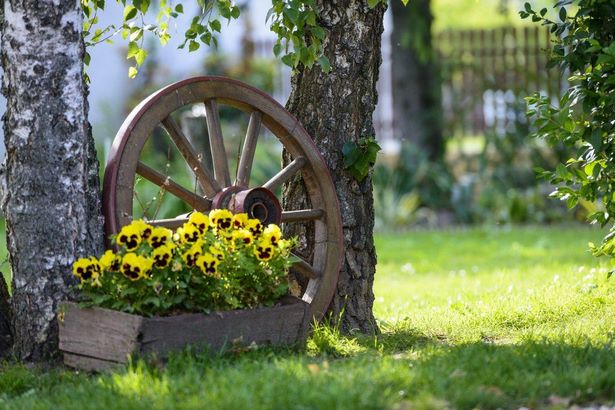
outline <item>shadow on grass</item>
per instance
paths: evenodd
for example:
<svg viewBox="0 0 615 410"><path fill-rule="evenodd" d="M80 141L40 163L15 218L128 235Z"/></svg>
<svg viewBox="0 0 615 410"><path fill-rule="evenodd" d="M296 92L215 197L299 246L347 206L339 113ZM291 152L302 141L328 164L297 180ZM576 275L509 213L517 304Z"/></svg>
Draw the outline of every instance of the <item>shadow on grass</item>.
<svg viewBox="0 0 615 410"><path fill-rule="evenodd" d="M87 377L71 372L52 372L39 374L23 367L5 368L6 372L0 374L0 408L197 408L207 402L209 408L334 408L345 409L368 408L518 408L523 406L533 408L566 408L574 404L611 403L615 400L615 348L613 339L601 344L584 339L555 341L529 340L516 344L502 345L479 342L452 345L437 337L431 338L410 329L398 329L375 338L351 338L336 343L353 343L357 350L343 352L341 361L330 351L308 354L297 350L262 348L218 355L186 351L173 356L164 367L154 360L139 361L117 372Z"/></svg>

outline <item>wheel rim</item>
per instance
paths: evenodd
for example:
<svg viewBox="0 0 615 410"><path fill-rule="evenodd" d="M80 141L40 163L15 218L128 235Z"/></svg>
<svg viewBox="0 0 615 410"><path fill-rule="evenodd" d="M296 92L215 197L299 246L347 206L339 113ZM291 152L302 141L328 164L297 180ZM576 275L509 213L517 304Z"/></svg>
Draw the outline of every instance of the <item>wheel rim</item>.
<svg viewBox="0 0 615 410"><path fill-rule="evenodd" d="M291 270L309 280L301 299L310 304L311 313L319 320L326 311L334 294L343 257L342 227L338 201L333 183L326 165L311 138L295 117L269 96L259 90L238 81L222 77L196 77L172 84L159 90L141 102L129 115L117 133L110 152L104 177L103 205L106 235L116 234L125 224L131 223L135 177L139 175L179 198L196 210L207 211L213 207L222 207L270 217L272 222L313 224L315 246L312 260L297 262ZM164 129L194 173L204 196L186 189L140 161L139 156L147 140L159 125ZM292 158L291 162L261 187L248 188L260 127L266 127L279 141ZM196 104L204 104L212 157L212 170L205 167L191 144L171 117L172 113L183 107ZM231 181L220 123L219 105L229 106L249 114L250 118L239 161L236 181ZM282 210L272 191L300 172L312 209ZM167 220L155 220L153 224L176 227L185 222L184 217Z"/></svg>

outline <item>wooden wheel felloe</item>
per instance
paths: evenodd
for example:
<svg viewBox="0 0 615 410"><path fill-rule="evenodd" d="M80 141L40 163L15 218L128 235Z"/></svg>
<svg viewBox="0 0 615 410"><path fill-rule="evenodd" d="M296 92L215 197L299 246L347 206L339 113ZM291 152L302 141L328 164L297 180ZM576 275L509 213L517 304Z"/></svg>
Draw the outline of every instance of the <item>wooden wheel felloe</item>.
<svg viewBox="0 0 615 410"><path fill-rule="evenodd" d="M302 299L309 304L313 315L320 319L328 307L336 287L343 254L342 229L339 207L334 185L326 165L309 135L292 115L268 95L239 81L221 77L197 77L178 82L165 87L146 98L130 113L117 134L112 146L106 168L104 181L103 202L107 236L116 233L132 220L135 180L138 175L188 204L190 208L205 212L217 208L226 208L236 212L246 212L266 223L307 224L314 233L315 248L311 260L302 260L291 268L308 281ZM140 157L144 145L158 127L164 130L192 171L198 184L198 189L190 189L171 179L163 173L145 164ZM250 186L250 178L261 126L267 128L279 141L292 158L291 162L261 186ZM236 177L232 182L220 121L220 110L222 106L232 107L249 115L249 122L238 161ZM193 105L203 105L210 145L212 169L204 165L201 156L170 114ZM280 201L274 194L282 184L295 177L303 179L311 209L285 210L281 208ZM149 220L151 224L176 228L188 220L184 215L173 218Z"/></svg>

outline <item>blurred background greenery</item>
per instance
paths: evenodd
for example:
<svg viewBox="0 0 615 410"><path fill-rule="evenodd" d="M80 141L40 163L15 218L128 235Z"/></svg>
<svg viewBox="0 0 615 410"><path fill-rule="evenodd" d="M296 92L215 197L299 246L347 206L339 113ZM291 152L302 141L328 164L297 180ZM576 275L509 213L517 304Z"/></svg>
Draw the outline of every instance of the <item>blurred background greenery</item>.
<svg viewBox="0 0 615 410"><path fill-rule="evenodd" d="M547 197L554 187L536 178L535 167L550 169L567 157L566 147L551 147L528 136L532 130L526 118L524 97L538 91L555 101L569 85L561 74L546 67L551 38L546 28L521 20L518 14L524 3L516 0L412 0L404 9L399 1L390 2L383 42L383 61L378 88L379 104L374 116L376 137L383 148L373 172L377 231L387 231L475 224L541 224L568 223L582 219L598 205L582 201L571 213L561 202ZM242 31L239 56L227 53L223 47L203 53L201 68L194 75L225 75L244 81L273 95L283 103L289 92L289 71L271 55L272 41L255 35L254 23L246 19L237 25ZM157 130L144 148L142 159L148 164L188 188L198 190L194 177L178 152L161 130ZM134 216L152 218L172 217L188 211L185 204L146 180L137 179ZM122 103L124 116L151 92L175 80L168 67L173 64L152 51L135 82L135 91ZM259 139L251 185L260 185L280 170L281 145L264 129ZM238 155L248 122L247 115L229 108L220 114L231 173L235 171ZM196 106L174 114L175 119L204 156L203 161L210 164L203 108ZM95 127L101 171L115 130ZM249 8L260 3L244 1L242 16L250 17ZM553 5L553 1L532 1L534 8ZM0 257L5 261L3 246Z"/></svg>

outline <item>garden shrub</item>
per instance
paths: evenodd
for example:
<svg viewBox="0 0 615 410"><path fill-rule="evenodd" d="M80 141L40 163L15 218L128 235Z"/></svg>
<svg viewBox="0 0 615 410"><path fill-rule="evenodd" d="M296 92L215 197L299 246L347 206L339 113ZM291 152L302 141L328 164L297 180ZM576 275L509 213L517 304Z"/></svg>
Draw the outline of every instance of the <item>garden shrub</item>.
<svg viewBox="0 0 615 410"><path fill-rule="evenodd" d="M536 12L528 2L520 13L521 17L549 26L554 36L553 45L550 51L550 63L569 75L570 87L555 105L548 97L537 94L527 98L529 107L528 113L536 128L534 135L553 144L563 143L570 147L572 154L567 161L559 163L554 170L540 170L540 175L558 186L552 195L565 201L570 208L583 200L599 204L588 216L588 221L611 226L610 232L604 239L601 245L592 247L595 254L615 257L615 3L611 0L581 0L575 3L575 7L568 7L574 2L566 0L556 2L557 19L550 19L546 8ZM568 14L570 9L575 11L573 15Z"/></svg>

